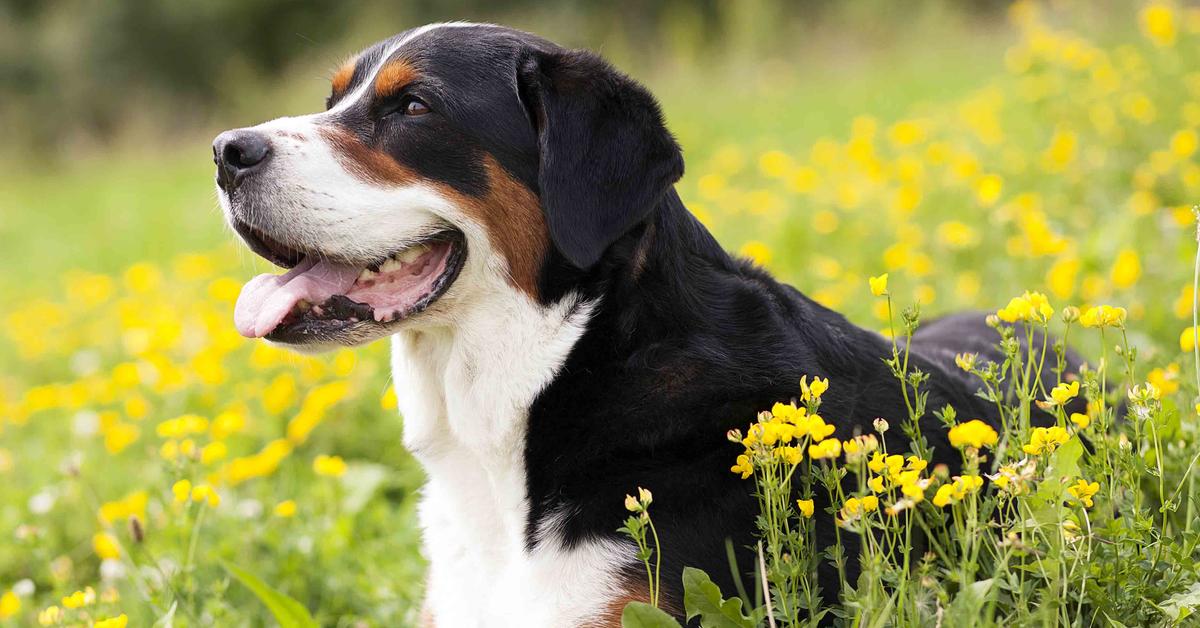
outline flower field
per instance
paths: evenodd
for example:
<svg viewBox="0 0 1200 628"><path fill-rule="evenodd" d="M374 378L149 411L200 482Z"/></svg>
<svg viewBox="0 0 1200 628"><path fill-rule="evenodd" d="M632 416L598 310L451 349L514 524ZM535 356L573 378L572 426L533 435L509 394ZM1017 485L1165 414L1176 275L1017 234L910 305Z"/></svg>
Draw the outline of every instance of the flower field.
<svg viewBox="0 0 1200 628"><path fill-rule="evenodd" d="M1054 369L1057 348L1045 347L1036 364L1017 354L1011 336L1002 347L1010 361L993 367L964 353L959 367L978 374L1008 421L1001 432L937 407L965 464L957 476L926 466L927 451L882 451L883 432L902 429L911 416L886 417L874 436L837 433L837 417L818 417L825 381L797 383L797 397L748 418L729 465L760 489L769 522L762 529L775 619L796 624L814 610L863 625L1004 624L1175 625L1200 609L1200 490L1195 480L1200 431L1196 383L1193 263L1197 245L1193 205L1200 202L1200 8L1159 2L1133 4L1114 11L1126 27L1105 28L1037 3L1020 1L1007 10L1011 33L1000 71L983 74L961 98L914 104L904 116L850 115L839 129L804 145L780 145L770 137L722 138L688 153L689 171L679 189L693 212L728 246L860 324L901 339L921 320L966 307L993 312L999 321L1065 335L1090 366L1084 377L1044 390L1029 372ZM232 327L232 308L242 282L252 275L247 254L225 239L199 242L195 250L157 250L105 273L80 260L43 282L5 276L0 349L0 626L261 625L269 615L333 626L415 625L424 573L413 511L422 473L403 449L384 345L308 358L240 338ZM842 605L822 607L801 563L841 559L832 548L812 547L805 533L812 517L835 517L843 535L864 534L864 583L848 582ZM793 470L803 464L806 492L833 491L829 512L787 498ZM904 343L896 344L897 380L920 406L920 381L903 368ZM1057 426L1030 428L1031 406L1056 414ZM751 613L725 625L767 625L761 598ZM919 525L935 541L921 551L905 551ZM654 515L648 496L634 503L635 521ZM98 247L86 232L77 234L80 251ZM1082 413L1064 410L1072 400L1086 403Z"/></svg>

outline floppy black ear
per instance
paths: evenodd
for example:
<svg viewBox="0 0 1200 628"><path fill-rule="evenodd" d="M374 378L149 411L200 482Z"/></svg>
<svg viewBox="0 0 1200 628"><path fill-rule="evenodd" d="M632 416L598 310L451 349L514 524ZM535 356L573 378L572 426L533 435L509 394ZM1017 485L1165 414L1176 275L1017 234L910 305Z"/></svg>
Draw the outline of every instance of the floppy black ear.
<svg viewBox="0 0 1200 628"><path fill-rule="evenodd" d="M665 192L683 175L683 159L679 147L664 125L659 105L647 90L591 52L571 50L532 53L520 66L518 87L538 133L539 155L538 187L551 240L570 262L583 270L592 267L612 243L648 217Z"/></svg>

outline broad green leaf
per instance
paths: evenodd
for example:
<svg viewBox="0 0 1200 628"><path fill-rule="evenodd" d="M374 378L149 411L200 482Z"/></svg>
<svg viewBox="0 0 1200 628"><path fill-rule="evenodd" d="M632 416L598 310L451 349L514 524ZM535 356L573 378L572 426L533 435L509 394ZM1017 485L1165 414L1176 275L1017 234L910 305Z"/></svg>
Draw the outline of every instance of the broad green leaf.
<svg viewBox="0 0 1200 628"><path fill-rule="evenodd" d="M1077 478L1080 474L1079 461L1084 450L1082 441L1075 435L1049 456L1048 465L1045 476L1046 480L1040 483L1037 494L1048 502L1055 503L1062 499L1066 487L1071 479Z"/></svg>
<svg viewBox="0 0 1200 628"><path fill-rule="evenodd" d="M630 602L623 610L621 618L622 628L680 628L680 624L667 613L658 608L642 602Z"/></svg>
<svg viewBox="0 0 1200 628"><path fill-rule="evenodd" d="M311 616L306 608L298 601L280 592L268 585L251 573L235 565L222 561L223 567L235 578L254 593L259 599L265 605L282 628L318 628L318 624Z"/></svg>
<svg viewBox="0 0 1200 628"><path fill-rule="evenodd" d="M755 628L755 622L742 613L742 602L741 598L724 599L719 588L703 570L687 567L683 571L684 603L688 619L700 616L702 625L706 628Z"/></svg>
<svg viewBox="0 0 1200 628"><path fill-rule="evenodd" d="M1169 597L1160 604L1159 608L1170 621L1178 621L1188 616L1200 607L1200 582L1195 582L1187 589Z"/></svg>

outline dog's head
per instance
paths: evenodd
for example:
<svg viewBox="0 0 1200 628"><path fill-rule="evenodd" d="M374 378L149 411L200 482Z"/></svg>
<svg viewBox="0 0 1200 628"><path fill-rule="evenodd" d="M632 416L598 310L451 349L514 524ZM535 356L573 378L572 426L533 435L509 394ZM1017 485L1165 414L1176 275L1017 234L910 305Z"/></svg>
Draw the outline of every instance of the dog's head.
<svg viewBox="0 0 1200 628"><path fill-rule="evenodd" d="M245 286L234 317L243 335L314 347L361 344L392 333L402 326L452 323L456 310L505 290L546 305L546 276L585 278L614 242L644 222L683 170L681 151L663 125L658 105L646 90L591 53L564 49L527 33L490 25L444 24L413 29L372 46L336 71L325 111L221 133L213 144L219 194L228 222L254 251L290 271L257 277Z"/></svg>

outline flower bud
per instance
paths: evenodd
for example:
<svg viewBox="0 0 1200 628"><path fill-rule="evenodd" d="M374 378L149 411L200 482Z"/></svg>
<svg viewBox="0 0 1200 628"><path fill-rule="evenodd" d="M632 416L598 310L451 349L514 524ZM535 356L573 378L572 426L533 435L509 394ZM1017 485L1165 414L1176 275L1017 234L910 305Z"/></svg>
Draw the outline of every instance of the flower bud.
<svg viewBox="0 0 1200 628"><path fill-rule="evenodd" d="M139 518L135 515L130 515L128 522L131 537L135 543L140 544L144 542L145 534L144 529Z"/></svg>

